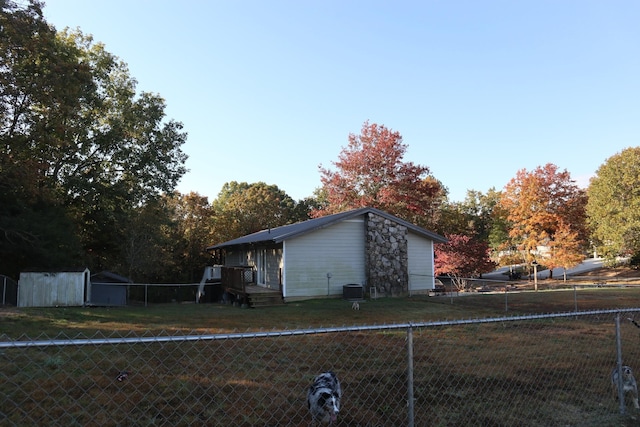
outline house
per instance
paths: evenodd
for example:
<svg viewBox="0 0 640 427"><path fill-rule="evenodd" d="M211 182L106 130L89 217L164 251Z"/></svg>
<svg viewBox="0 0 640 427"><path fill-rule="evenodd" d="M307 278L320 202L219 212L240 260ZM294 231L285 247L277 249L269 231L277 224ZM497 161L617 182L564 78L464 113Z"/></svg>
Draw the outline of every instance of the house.
<svg viewBox="0 0 640 427"><path fill-rule="evenodd" d="M18 283L18 307L43 307L66 306L83 306L91 300L90 272L88 268L80 268L61 271L39 272L21 272Z"/></svg>
<svg viewBox="0 0 640 427"><path fill-rule="evenodd" d="M348 286L359 285L366 292L373 290L379 295L394 296L427 292L435 288L434 267L434 244L446 242L445 238L378 209L365 207L298 223L265 230L206 248L217 259L223 259L223 287L225 283L225 275L239 277L241 282L250 283L254 286L279 292L285 301L331 296L343 296ZM227 286L227 291L234 293L234 286Z"/></svg>
<svg viewBox="0 0 640 427"><path fill-rule="evenodd" d="M127 303L127 292L128 286L131 281L127 278L108 271L102 271L102 272L91 275L91 305L100 306L125 306Z"/></svg>

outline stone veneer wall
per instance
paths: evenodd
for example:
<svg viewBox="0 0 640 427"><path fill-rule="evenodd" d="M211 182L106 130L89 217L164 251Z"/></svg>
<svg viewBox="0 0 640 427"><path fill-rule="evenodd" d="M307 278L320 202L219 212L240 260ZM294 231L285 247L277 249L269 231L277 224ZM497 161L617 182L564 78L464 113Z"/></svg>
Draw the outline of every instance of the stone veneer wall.
<svg viewBox="0 0 640 427"><path fill-rule="evenodd" d="M387 219L369 212L366 221L367 240L366 245L367 277L367 287L376 287L378 294L389 296L396 296L408 293L408 257L407 228Z"/></svg>

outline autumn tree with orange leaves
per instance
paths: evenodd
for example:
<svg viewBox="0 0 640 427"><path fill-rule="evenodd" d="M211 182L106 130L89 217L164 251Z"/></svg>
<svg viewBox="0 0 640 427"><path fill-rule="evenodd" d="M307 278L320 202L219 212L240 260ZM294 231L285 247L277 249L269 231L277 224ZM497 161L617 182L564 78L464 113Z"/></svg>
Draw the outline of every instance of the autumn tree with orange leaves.
<svg viewBox="0 0 640 427"><path fill-rule="evenodd" d="M581 263L584 258L583 252L584 246L584 240L580 238L579 233L573 229L568 223L561 223L556 231L555 238L551 243L550 248L556 265L564 269L563 277L566 282L566 270Z"/></svg>
<svg viewBox="0 0 640 427"><path fill-rule="evenodd" d="M445 275L451 279L453 285L460 291L469 290L471 283L470 278L478 277L495 269L496 265L490 258L490 249L487 242L475 239L469 236L457 234L446 235L448 241L444 243L435 244L435 261L434 259L435 272L436 276Z"/></svg>
<svg viewBox="0 0 640 427"><path fill-rule="evenodd" d="M500 206L508 212L508 220L511 226L509 236L514 246L523 253L523 258L528 262L535 260L551 270L558 267L570 268L578 264L582 259L582 252L586 238L585 214L586 198L585 192L579 188L566 170L560 171L556 165L550 163L529 172L525 169L518 171L516 176L505 187L500 200ZM539 247L547 247L550 251L542 253Z"/></svg>
<svg viewBox="0 0 640 427"><path fill-rule="evenodd" d="M426 228L432 228L436 222L440 205L446 200L446 189L431 175L428 167L402 161L407 149L399 132L390 130L383 125L371 124L367 121L363 125L360 135L350 134L348 138L348 146L343 148L337 160L334 164L336 171L320 166L322 193L325 199L322 207L311 212L312 216L317 217L363 207L374 207L388 212L408 221Z"/></svg>

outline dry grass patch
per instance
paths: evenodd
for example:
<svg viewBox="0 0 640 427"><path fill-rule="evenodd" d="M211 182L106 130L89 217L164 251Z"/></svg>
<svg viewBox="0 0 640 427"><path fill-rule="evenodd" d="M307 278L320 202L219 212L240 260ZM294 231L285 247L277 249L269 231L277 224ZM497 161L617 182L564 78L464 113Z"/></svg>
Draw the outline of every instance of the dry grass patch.
<svg viewBox="0 0 640 427"><path fill-rule="evenodd" d="M327 368L337 371L345 390L339 426L395 426L407 424L406 379L406 329L259 338L105 345L63 346L2 350L1 397L4 403L0 424L111 426L122 425L162 425L307 426L309 421L305 403L305 392L314 375ZM635 425L637 414L619 416L607 378L616 358L613 316L567 318L417 328L414 333L414 368L416 425L441 426L475 425L488 426L562 426ZM509 293L509 312L505 312L505 294L380 299L363 303L360 311L352 311L348 302L335 299L299 302L272 308L251 310L217 305L172 305L143 308L75 308L8 310L0 323L3 339L35 337L131 337L239 331L280 330L326 326L384 324L509 316L531 313L568 312L574 308L573 292ZM580 290L578 294L579 309L636 307L640 289ZM623 326L623 347L626 361L640 360L640 330L627 321ZM124 369L131 373L125 381L116 381L117 374Z"/></svg>

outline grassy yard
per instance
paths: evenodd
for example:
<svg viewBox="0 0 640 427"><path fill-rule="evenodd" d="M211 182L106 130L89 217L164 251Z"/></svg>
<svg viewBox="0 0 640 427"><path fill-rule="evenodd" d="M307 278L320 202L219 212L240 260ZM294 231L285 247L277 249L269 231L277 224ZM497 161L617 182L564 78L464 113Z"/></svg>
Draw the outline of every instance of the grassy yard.
<svg viewBox="0 0 640 427"><path fill-rule="evenodd" d="M406 329L235 340L24 348L0 350L0 398L6 405L0 412L0 426L21 424L102 426L133 425L308 426L305 400L306 388L315 373L328 368L337 370L343 382L344 400L338 426L406 426ZM608 378L615 361L615 335L611 316L571 319L557 319L446 326L415 330L414 345L416 420L418 426L637 426L639 413L618 414ZM144 307L104 308L0 308L0 340L88 337L146 337L200 333L263 331L339 326L375 325L442 320L460 320L573 311L577 300L578 311L640 307L640 287L612 287L557 291L521 292L366 300L356 312L346 300L330 299L293 302L279 307L248 309L216 304L172 304ZM640 358L640 332L625 320L623 346L630 364ZM131 373L123 382L115 378L122 369Z"/></svg>
<svg viewBox="0 0 640 427"><path fill-rule="evenodd" d="M572 290L483 294L469 294L451 297L442 295L434 297L418 296L407 298L383 298L361 302L359 311L352 310L349 302L338 299L320 299L288 303L283 306L254 309L246 309L220 304L169 304L144 307L100 308L63 307L57 308L0 308L0 334L14 339L22 335L35 337L41 334L54 335L61 333L69 335L116 331L141 331L177 333L211 333L235 331L239 332L261 330L402 323L440 320L465 319L574 311L576 300L578 311L635 307L640 306L640 287L578 289L576 295Z"/></svg>

